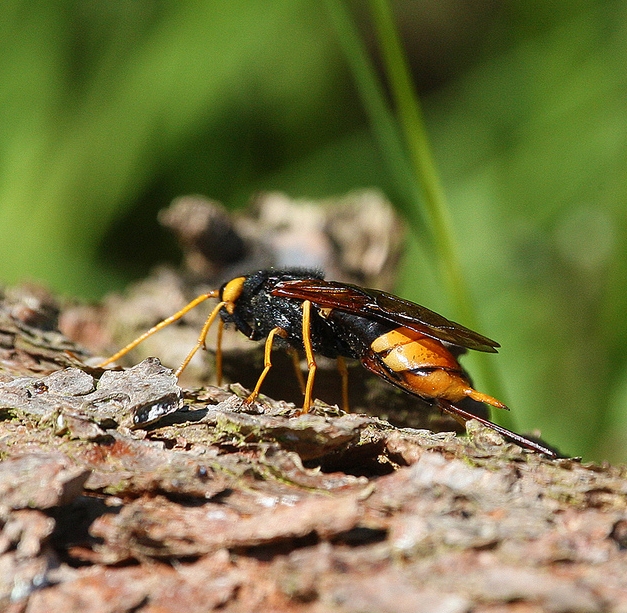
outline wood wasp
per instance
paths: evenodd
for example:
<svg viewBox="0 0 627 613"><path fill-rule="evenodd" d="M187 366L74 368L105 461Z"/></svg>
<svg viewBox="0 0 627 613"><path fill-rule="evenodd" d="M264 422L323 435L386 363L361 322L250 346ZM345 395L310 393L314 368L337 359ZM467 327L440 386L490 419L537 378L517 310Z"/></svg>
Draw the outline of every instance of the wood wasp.
<svg viewBox="0 0 627 613"><path fill-rule="evenodd" d="M342 382L344 408L348 410L346 358L358 359L366 369L406 392L433 402L442 410L463 423L473 418L521 446L553 458L558 454L541 444L517 434L457 406L466 397L498 408L507 409L500 401L473 388L454 355L455 347L495 353L499 344L424 307L387 293L354 285L325 280L320 272L301 269L269 269L238 277L224 283L220 289L200 295L176 313L159 323L98 366L103 367L118 359L155 332L176 321L205 300L216 297L220 300L208 317L194 346L176 372L178 377L199 349L204 348L209 329L219 316L216 369L221 377L221 338L224 325L233 325L251 340L265 340L264 368L247 402L254 402L271 367L271 351L274 344L305 353L308 369L302 412L307 413L311 407L316 368L315 354L337 359Z"/></svg>

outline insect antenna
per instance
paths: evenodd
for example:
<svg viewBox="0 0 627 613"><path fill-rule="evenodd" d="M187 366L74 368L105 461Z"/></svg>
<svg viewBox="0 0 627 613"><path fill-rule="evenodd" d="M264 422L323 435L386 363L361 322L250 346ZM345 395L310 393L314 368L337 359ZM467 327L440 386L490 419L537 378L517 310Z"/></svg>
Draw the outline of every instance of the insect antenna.
<svg viewBox="0 0 627 613"><path fill-rule="evenodd" d="M197 297L177 312L163 320L139 336L116 353L97 365L98 368L103 368L122 357L142 342L160 330L177 321L190 311L200 304L208 299L219 297L219 290L213 290ZM214 308L203 327L202 331L197 344L186 358L181 367L176 372L177 377L187 365L198 349L203 346L210 326L215 319L219 311L228 302L222 301Z"/></svg>

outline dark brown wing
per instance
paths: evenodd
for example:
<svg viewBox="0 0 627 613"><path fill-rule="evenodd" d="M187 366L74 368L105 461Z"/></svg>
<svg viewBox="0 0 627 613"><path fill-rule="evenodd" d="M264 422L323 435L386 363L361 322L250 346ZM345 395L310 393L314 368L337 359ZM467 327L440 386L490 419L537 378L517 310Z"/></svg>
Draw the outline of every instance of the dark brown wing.
<svg viewBox="0 0 627 613"><path fill-rule="evenodd" d="M439 340L470 349L494 353L500 345L496 342L450 320L422 306L385 292L342 283L317 279L303 279L278 282L271 291L271 295L310 301L318 307L336 309L373 319L403 326Z"/></svg>

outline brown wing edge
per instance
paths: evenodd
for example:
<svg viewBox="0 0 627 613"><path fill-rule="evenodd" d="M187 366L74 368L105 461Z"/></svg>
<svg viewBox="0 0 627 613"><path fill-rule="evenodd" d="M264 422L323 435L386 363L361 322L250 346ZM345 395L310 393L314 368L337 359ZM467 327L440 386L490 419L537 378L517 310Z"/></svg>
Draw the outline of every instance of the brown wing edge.
<svg viewBox="0 0 627 613"><path fill-rule="evenodd" d="M272 295L311 301L315 306L333 308L410 328L433 338L458 346L485 352L496 353L499 343L450 320L420 305L379 290L364 288L355 285L317 279L280 281L271 291Z"/></svg>

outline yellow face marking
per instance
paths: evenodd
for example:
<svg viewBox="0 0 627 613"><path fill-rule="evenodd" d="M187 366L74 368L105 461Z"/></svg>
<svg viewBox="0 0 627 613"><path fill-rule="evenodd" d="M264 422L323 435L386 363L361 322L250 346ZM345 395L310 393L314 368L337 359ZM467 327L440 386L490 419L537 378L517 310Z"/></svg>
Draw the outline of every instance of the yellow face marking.
<svg viewBox="0 0 627 613"><path fill-rule="evenodd" d="M242 277L235 278L227 283L226 284L223 289L221 298L226 303L225 308L229 314L233 314L235 303L242 293L244 284L246 277Z"/></svg>

